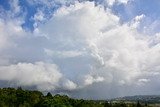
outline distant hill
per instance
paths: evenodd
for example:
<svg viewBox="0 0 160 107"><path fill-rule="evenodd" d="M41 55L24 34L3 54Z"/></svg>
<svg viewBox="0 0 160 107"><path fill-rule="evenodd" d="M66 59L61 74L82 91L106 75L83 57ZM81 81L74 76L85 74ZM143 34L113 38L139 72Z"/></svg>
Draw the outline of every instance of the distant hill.
<svg viewBox="0 0 160 107"><path fill-rule="evenodd" d="M127 96L113 99L111 100L115 100L126 101L136 102L139 101L145 103L145 102L150 103L160 103L160 95L136 95L134 96Z"/></svg>

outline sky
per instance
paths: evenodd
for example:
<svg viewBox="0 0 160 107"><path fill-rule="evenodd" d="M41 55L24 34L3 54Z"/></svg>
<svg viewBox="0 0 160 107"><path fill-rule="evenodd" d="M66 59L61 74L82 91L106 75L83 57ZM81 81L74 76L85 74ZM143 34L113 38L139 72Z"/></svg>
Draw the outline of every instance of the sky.
<svg viewBox="0 0 160 107"><path fill-rule="evenodd" d="M18 87L20 86L26 89L36 89L45 92L52 92L52 94L66 94L74 98L97 99L105 99L123 96L138 95L155 95L160 94L160 32L160 0L0 0L0 87Z"/></svg>

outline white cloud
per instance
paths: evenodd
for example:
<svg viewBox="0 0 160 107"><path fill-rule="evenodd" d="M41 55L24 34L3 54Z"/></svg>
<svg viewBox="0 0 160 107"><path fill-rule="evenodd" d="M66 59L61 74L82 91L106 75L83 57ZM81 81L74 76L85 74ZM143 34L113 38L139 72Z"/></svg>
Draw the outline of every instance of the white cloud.
<svg viewBox="0 0 160 107"><path fill-rule="evenodd" d="M75 51L77 50L73 51L57 51L46 49L44 49L45 52L48 56L53 57L65 58L69 58L81 56L85 54L84 52L80 51Z"/></svg>
<svg viewBox="0 0 160 107"><path fill-rule="evenodd" d="M109 5L113 5L114 4L116 0L106 0Z"/></svg>
<svg viewBox="0 0 160 107"><path fill-rule="evenodd" d="M140 23L145 17L145 15L143 14L138 16L137 16L133 19L131 23L131 27L136 28L138 28L140 24Z"/></svg>
<svg viewBox="0 0 160 107"><path fill-rule="evenodd" d="M151 81L148 79L139 79L137 83L137 85L143 86L144 85L149 82Z"/></svg>
<svg viewBox="0 0 160 107"><path fill-rule="evenodd" d="M28 3L32 5L36 5L39 4L47 6L50 8L54 6L52 5L61 5L59 4L64 5L68 3L72 3L76 0L66 0L68 1L64 0L44 0L46 1L42 0L27 0Z"/></svg>
<svg viewBox="0 0 160 107"><path fill-rule="evenodd" d="M19 24L19 22L10 20L7 21L9 22L3 21L5 20L0 19L0 51L3 49L5 49L10 46L13 46L14 44L13 40L12 39L18 38L25 34L25 33L22 28Z"/></svg>
<svg viewBox="0 0 160 107"><path fill-rule="evenodd" d="M39 26L36 26L35 33L26 32L22 29L21 24L14 20L8 22L0 21L0 53L1 57L0 76L0 80L10 81L11 84L29 86L35 86L39 89L44 90L55 90L53 89L69 90L71 94L75 95L74 90L77 90L76 95L87 90L87 95L92 96L95 89L98 93L94 96L98 97L105 96L109 93L114 95L116 89L117 95L126 93L127 90L133 93L137 91L137 89L130 91L135 86L141 89L141 85L135 83L139 83L144 85L152 83L153 77L159 75L160 65L160 55L160 47L159 34L151 36L141 34L137 30L137 26L144 17L144 15L138 16L130 22L121 24L119 17L112 13L113 12L109 9L104 10L102 6L95 6L95 2L83 2L81 3L77 2L69 7L63 6L54 13L51 19ZM44 20L43 13L36 13L34 19L40 21ZM127 3L129 0L119 1L114 0L111 4L118 2L121 3ZM97 86L101 88L101 93L97 90Z"/></svg>
<svg viewBox="0 0 160 107"><path fill-rule="evenodd" d="M43 11L43 10L38 9L36 13L35 13L33 18L32 16L32 20L34 20L34 28L36 28L40 22L41 23L44 22L46 20L45 15Z"/></svg>
<svg viewBox="0 0 160 107"><path fill-rule="evenodd" d="M21 23L20 23L15 20L13 20L9 19L8 22L1 19L0 22L0 73L0 81L6 81L8 82L10 86L26 86L30 87L33 86L38 87L36 88L43 91L46 90L53 90L57 89L73 90L77 88L75 83L65 77L59 70L57 65L48 63L40 62L32 62L28 63L26 60L22 62L20 61L25 59L24 58L28 60L29 56L36 60L39 60L34 57L38 56L42 57L42 53L38 55L38 54L35 56L31 56L34 54L30 53L33 47L33 53L34 53L38 50L43 50L44 47L34 46L34 43L38 43L40 41L36 41L40 38L38 37L34 37L35 35L25 31L24 30L21 26ZM31 42L32 40L37 42ZM13 63L18 63L16 64L11 64Z"/></svg>
<svg viewBox="0 0 160 107"><path fill-rule="evenodd" d="M16 14L20 12L21 10L20 11L21 7L19 5L19 0L10 0L11 12L12 10L13 14Z"/></svg>
<svg viewBox="0 0 160 107"><path fill-rule="evenodd" d="M65 80L65 82L63 82L63 87L66 91L67 90L71 91L78 88L77 86L78 85L73 82L69 80Z"/></svg>
<svg viewBox="0 0 160 107"><path fill-rule="evenodd" d="M57 65L53 64L46 63L42 62L35 62L34 64L30 63L20 63L13 65L5 66L1 66L0 69L0 80L7 81L11 82L10 83L10 84L18 86L35 86L40 90L54 90L57 88L65 88L65 90L72 90L76 88L76 84L71 81L67 79L64 80L66 81L61 81L61 79L64 79L63 74L61 74ZM63 86L59 85L61 84L60 81L64 84Z"/></svg>
<svg viewBox="0 0 160 107"><path fill-rule="evenodd" d="M142 82L149 82L149 80L147 79L140 79L137 81Z"/></svg>
<svg viewBox="0 0 160 107"><path fill-rule="evenodd" d="M150 48L150 41L154 38L138 33L136 27L131 27L136 23L137 23L144 18L144 15L138 16L135 19L135 23L128 23L120 24L119 19L120 18L115 15L108 9L104 10L100 7L95 7L94 2L86 2L84 3L78 3L69 7L65 7L65 6L58 10L50 21L38 28L42 35L43 34L48 36L51 40L57 44L57 46L63 51L58 51L59 55L64 52L63 49L69 49L70 51L74 51L77 49L81 50L85 47L85 51L94 59L89 62L92 69L83 74L85 78L88 73L89 71L92 75L96 75L103 78L100 83L106 84L105 89L107 85L113 84L117 84L117 88L120 85L126 86L130 86L134 84L138 81L146 76L151 71L147 68L156 68L159 63L156 59L160 56L158 51L159 49L159 45L154 45ZM91 84L100 80L91 76L87 76L88 78L84 79L86 84ZM55 25L57 27L51 27Z"/></svg>
<svg viewBox="0 0 160 107"><path fill-rule="evenodd" d="M87 85L93 85L91 84L96 83L104 81L104 78L99 76L98 77L89 75L86 75L84 79L84 83L85 87Z"/></svg>
<svg viewBox="0 0 160 107"><path fill-rule="evenodd" d="M122 4L126 4L130 1L132 0L105 0L109 6L111 6L116 3Z"/></svg>
<svg viewBox="0 0 160 107"><path fill-rule="evenodd" d="M18 23L18 21L22 23L23 23L25 18L26 12L26 10L23 10L23 7L21 7L20 2L20 0L10 0L8 1L9 5L9 9L5 9L2 11L6 14L3 16L1 16L5 19L10 20L17 20Z"/></svg>
<svg viewBox="0 0 160 107"><path fill-rule="evenodd" d="M5 81L9 81L14 83L14 82L18 85L31 86L38 85L38 87L42 89L44 88L48 88L52 87L54 89L58 84L59 79L63 76L61 75L63 74L59 73L58 68L56 65L52 64L46 64L42 62L36 62L35 64L29 63L19 63L16 65L5 66L1 66L0 69L1 74L0 79ZM47 87L43 87L43 84L47 85ZM42 84L42 88L41 86Z"/></svg>

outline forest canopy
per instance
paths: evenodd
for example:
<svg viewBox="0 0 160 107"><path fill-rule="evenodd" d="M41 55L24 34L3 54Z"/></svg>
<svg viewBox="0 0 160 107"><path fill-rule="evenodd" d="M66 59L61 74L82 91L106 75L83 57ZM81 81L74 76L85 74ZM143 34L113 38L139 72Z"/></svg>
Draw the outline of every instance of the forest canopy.
<svg viewBox="0 0 160 107"><path fill-rule="evenodd" d="M14 88L0 88L0 107L142 107L142 106L138 101L137 105L136 103L126 103L122 101L123 102L116 102L101 100L90 100L76 99L70 98L66 95L61 95L57 94L53 96L49 91L45 96L42 92L33 90L24 90L20 87L16 89Z"/></svg>

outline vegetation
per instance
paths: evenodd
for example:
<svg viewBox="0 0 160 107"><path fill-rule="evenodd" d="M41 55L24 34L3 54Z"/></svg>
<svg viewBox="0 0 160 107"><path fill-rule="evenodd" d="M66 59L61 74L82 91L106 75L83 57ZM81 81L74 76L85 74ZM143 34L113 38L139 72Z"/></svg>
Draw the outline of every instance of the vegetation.
<svg viewBox="0 0 160 107"><path fill-rule="evenodd" d="M64 95L58 95L52 96L52 94L48 92L48 94L47 95L43 95L41 92L37 91L24 90L21 88L16 89L12 88L2 88L4 89L0 89L0 107L146 107L144 106L150 107L145 103L146 104L142 104L138 101L137 103L127 103L123 102L99 101L90 100L76 99L69 98L68 96Z"/></svg>

